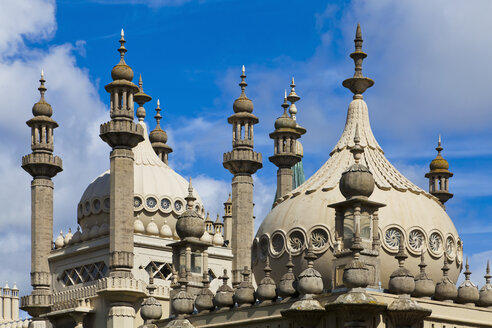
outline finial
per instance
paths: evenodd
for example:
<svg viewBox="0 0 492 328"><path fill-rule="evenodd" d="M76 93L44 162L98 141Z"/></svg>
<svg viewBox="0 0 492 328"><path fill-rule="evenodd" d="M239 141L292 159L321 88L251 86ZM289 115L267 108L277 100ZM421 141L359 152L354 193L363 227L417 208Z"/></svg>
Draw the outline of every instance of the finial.
<svg viewBox="0 0 492 328"><path fill-rule="evenodd" d="M45 85L44 85L46 81L44 77L44 72L42 68L41 72L41 76L39 81L40 83L40 85L38 89L40 93L42 99L44 100L44 96L47 89L46 89Z"/></svg>
<svg viewBox="0 0 492 328"><path fill-rule="evenodd" d="M161 109L160 106L160 101L161 100L157 99L157 106L155 110L156 110L156 115L153 117L157 120L156 121L157 124L155 125L160 127L160 121L162 118L162 116L160 114Z"/></svg>
<svg viewBox="0 0 492 328"><path fill-rule="evenodd" d="M295 89L296 85L294 79L294 77L292 77L290 86L291 88L291 90L288 96L287 97L288 100L293 104L298 101L300 100L300 98L296 93Z"/></svg>
<svg viewBox="0 0 492 328"><path fill-rule="evenodd" d="M360 144L359 125L358 122L356 125L354 139L354 145L350 150L352 153L356 164L357 163L358 164L362 156L363 151L364 153L364 149Z"/></svg>
<svg viewBox="0 0 492 328"><path fill-rule="evenodd" d="M351 90L354 94L354 99L362 99L362 95L367 88L371 87L375 82L371 79L363 76L362 71L362 65L363 59L367 57L367 54L362 51L362 46L363 42L360 24L357 24L356 35L354 40L355 46L355 51L349 55L354 60L355 68L353 77L343 81L343 86Z"/></svg>
<svg viewBox="0 0 492 328"><path fill-rule="evenodd" d="M121 33L121 39L119 40L120 44L120 48L117 50L120 52L120 56L121 56L120 62L124 62L124 57L127 50L124 45L126 42L124 38L124 32L122 28Z"/></svg>
<svg viewBox="0 0 492 328"><path fill-rule="evenodd" d="M440 155L440 154L443 149L443 148L441 144L441 136L439 133L438 142L438 146L436 147L436 151L438 151L438 155Z"/></svg>
<svg viewBox="0 0 492 328"><path fill-rule="evenodd" d="M44 71L45 70L41 69L41 79L44 79Z"/></svg>
<svg viewBox="0 0 492 328"><path fill-rule="evenodd" d="M304 257L307 262L308 268L313 268L314 264L314 260L318 259L317 258L317 257L314 253L314 251L312 243L310 242L306 253L305 257Z"/></svg>
<svg viewBox="0 0 492 328"><path fill-rule="evenodd" d="M447 262L446 255L447 257L447 250L445 253L444 260L444 264L442 268L441 269L443 273L443 277L447 277L448 275L449 268Z"/></svg>
<svg viewBox="0 0 492 328"><path fill-rule="evenodd" d="M465 278L466 280L470 280L470 276L472 272L468 269L470 269L468 259L468 257L466 257L466 263L465 268L466 270L464 272Z"/></svg>
<svg viewBox="0 0 492 328"><path fill-rule="evenodd" d="M427 265L424 260L424 252L422 249L421 254L421 261L418 266L420 267L420 271L421 273L425 273L425 268Z"/></svg>
<svg viewBox="0 0 492 328"><path fill-rule="evenodd" d="M154 292L157 287L154 284L154 272L152 266L150 269L149 280L149 284L147 286L147 290L148 290L150 295L152 296Z"/></svg>
<svg viewBox="0 0 492 328"><path fill-rule="evenodd" d="M490 275L490 270L489 259L487 262L486 271L486 275L484 277L486 280L486 284L490 284L490 281L492 277L492 275Z"/></svg>
<svg viewBox="0 0 492 328"><path fill-rule="evenodd" d="M400 234L399 246L399 250L395 257L398 261L399 265L399 267L403 267L405 261L408 256L405 252L404 245L404 237Z"/></svg>
<svg viewBox="0 0 492 328"><path fill-rule="evenodd" d="M288 251L288 261L286 265L287 268L289 273L292 273L293 271L294 265L292 259L292 255L290 251Z"/></svg>
<svg viewBox="0 0 492 328"><path fill-rule="evenodd" d="M267 255L264 269L265 277L270 277L270 275L272 270L270 266L270 261L268 256Z"/></svg>
<svg viewBox="0 0 492 328"><path fill-rule="evenodd" d="M139 77L139 81L138 83L140 92L143 92L143 87L142 74L140 73Z"/></svg>
<svg viewBox="0 0 492 328"><path fill-rule="evenodd" d="M241 96L244 96L245 98L245 89L248 84L245 81L246 76L245 71L245 67L246 66L242 65L242 74L240 75L241 81L239 84L239 85L241 88Z"/></svg>
<svg viewBox="0 0 492 328"><path fill-rule="evenodd" d="M284 93L284 101L281 106L284 110L284 114L282 115L286 116L287 114L287 110L289 107L289 105L287 101L287 93L285 88Z"/></svg>
<svg viewBox="0 0 492 328"><path fill-rule="evenodd" d="M220 216L217 212L217 214L216 218L215 223L221 223L220 220Z"/></svg>
<svg viewBox="0 0 492 328"><path fill-rule="evenodd" d="M245 65L242 65L242 73L244 76L245 72Z"/></svg>
<svg viewBox="0 0 492 328"><path fill-rule="evenodd" d="M224 269L223 272L223 276L219 277L219 279L223 280L223 285L227 285L227 281L229 278L227 275L227 269Z"/></svg>
<svg viewBox="0 0 492 328"><path fill-rule="evenodd" d="M185 199L187 203L187 208L188 210L192 210L196 199L193 194L192 178L190 176L189 180L188 193L187 197L185 197Z"/></svg>

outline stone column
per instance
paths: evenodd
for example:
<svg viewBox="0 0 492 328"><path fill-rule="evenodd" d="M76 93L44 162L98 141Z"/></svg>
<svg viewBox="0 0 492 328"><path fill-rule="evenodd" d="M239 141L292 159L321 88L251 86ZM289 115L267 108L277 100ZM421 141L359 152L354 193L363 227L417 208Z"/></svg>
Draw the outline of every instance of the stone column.
<svg viewBox="0 0 492 328"><path fill-rule="evenodd" d="M229 194L229 198L228 199L224 204L224 213L225 213L223 217L224 227L224 240L230 241L229 242L227 246L229 248L233 247L232 246L232 205L231 194Z"/></svg>
<svg viewBox="0 0 492 328"><path fill-rule="evenodd" d="M292 186L293 174L291 167L286 167L288 168L279 168L277 171L277 193L278 197L285 195L292 190Z"/></svg>
<svg viewBox="0 0 492 328"><path fill-rule="evenodd" d="M11 290L8 286L8 283L3 289L3 306L4 320L9 323L12 319L12 315L11 298Z"/></svg>
<svg viewBox="0 0 492 328"><path fill-rule="evenodd" d="M11 291L12 301L11 299L12 315L12 320L16 321L19 320L19 291L14 282L14 286Z"/></svg>

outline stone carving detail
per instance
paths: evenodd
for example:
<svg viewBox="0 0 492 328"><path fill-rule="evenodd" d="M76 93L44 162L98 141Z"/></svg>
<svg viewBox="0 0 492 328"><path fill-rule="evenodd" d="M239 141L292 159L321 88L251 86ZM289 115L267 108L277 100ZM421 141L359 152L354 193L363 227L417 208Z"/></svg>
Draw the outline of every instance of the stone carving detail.
<svg viewBox="0 0 492 328"><path fill-rule="evenodd" d="M283 251L285 244L282 234L278 233L276 233L272 238L272 252L274 255L278 255L279 254Z"/></svg>
<svg viewBox="0 0 492 328"><path fill-rule="evenodd" d="M289 239L289 243L290 249L294 252L298 252L302 251L303 248L305 243L305 239L303 234L299 231L294 231L290 234Z"/></svg>
<svg viewBox="0 0 492 328"><path fill-rule="evenodd" d="M425 238L424 234L419 230L413 230L409 233L408 238L408 243L411 249L415 251L419 251L423 249Z"/></svg>
<svg viewBox="0 0 492 328"><path fill-rule="evenodd" d="M449 236L446 240L446 252L449 257L454 257L455 253L455 245L453 239L450 237Z"/></svg>
<svg viewBox="0 0 492 328"><path fill-rule="evenodd" d="M328 235L327 231L321 228L317 228L311 232L311 242L315 250L319 250L324 249L328 242Z"/></svg>
<svg viewBox="0 0 492 328"><path fill-rule="evenodd" d="M181 201L179 201L179 200L175 202L174 205L176 211L180 211L181 210L183 205Z"/></svg>
<svg viewBox="0 0 492 328"><path fill-rule="evenodd" d="M139 208L142 204L142 199L139 197L134 197L134 206L135 208Z"/></svg>
<svg viewBox="0 0 492 328"><path fill-rule="evenodd" d="M149 197L146 199L146 203L148 207L152 209L156 207L157 203L157 200L153 197Z"/></svg>
<svg viewBox="0 0 492 328"><path fill-rule="evenodd" d="M458 264L460 264L462 263L463 253L462 244L461 240L458 240L457 244L456 253L456 260Z"/></svg>
<svg viewBox="0 0 492 328"><path fill-rule="evenodd" d="M432 252L433 251L434 253L438 253L441 251L442 247L442 240L441 236L437 233L435 232L431 234L429 240L429 246Z"/></svg>
<svg viewBox="0 0 492 328"><path fill-rule="evenodd" d="M165 210L169 209L169 208L171 204L170 200L166 198L163 198L161 201L161 207Z"/></svg>
<svg viewBox="0 0 492 328"><path fill-rule="evenodd" d="M390 228L386 230L384 240L386 244L389 248L396 249L399 247L400 243L401 236L401 232L399 229L395 228Z"/></svg>

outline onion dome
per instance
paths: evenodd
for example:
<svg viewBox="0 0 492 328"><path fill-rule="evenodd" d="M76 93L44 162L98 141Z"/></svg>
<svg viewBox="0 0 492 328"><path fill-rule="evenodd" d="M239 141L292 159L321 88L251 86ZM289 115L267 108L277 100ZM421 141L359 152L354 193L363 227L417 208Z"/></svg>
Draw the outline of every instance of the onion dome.
<svg viewBox="0 0 492 328"><path fill-rule="evenodd" d="M259 301L264 304L269 304L276 300L277 297L276 292L276 284L274 280L270 276L272 270L270 266L270 262L267 256L264 269L264 277L259 283L256 291L256 295Z"/></svg>
<svg viewBox="0 0 492 328"><path fill-rule="evenodd" d="M152 296L156 288L154 284L153 271L151 271L149 278L149 284L147 285L147 289L149 293L149 296L145 298L141 304L140 311L141 316L144 321L144 325L152 324L155 321L160 319L162 315L162 307L159 301Z"/></svg>
<svg viewBox="0 0 492 328"><path fill-rule="evenodd" d="M201 241L208 243L213 243L213 236L209 234L207 230L205 230L205 232L203 234L200 238Z"/></svg>
<svg viewBox="0 0 492 328"><path fill-rule="evenodd" d="M278 285L277 293L283 300L287 300L292 298L297 297L298 293L296 289L297 285L297 280L293 272L294 265L292 261L292 255L290 251L287 264L286 263L287 272L282 276Z"/></svg>
<svg viewBox="0 0 492 328"><path fill-rule="evenodd" d="M97 223L91 227L89 233L89 239L93 239L99 236L99 227Z"/></svg>
<svg viewBox="0 0 492 328"><path fill-rule="evenodd" d="M145 232L145 227L142 221L141 221L138 216L137 218L134 222L134 231L135 233L139 233L144 234Z"/></svg>
<svg viewBox="0 0 492 328"><path fill-rule="evenodd" d="M213 245L216 246L223 246L224 242L223 233L223 228L224 224L220 221L220 217L217 213L217 217L215 222L214 223L215 234L213 236Z"/></svg>
<svg viewBox="0 0 492 328"><path fill-rule="evenodd" d="M109 226L105 221L99 228L99 236L104 236L109 234Z"/></svg>
<svg viewBox="0 0 492 328"><path fill-rule="evenodd" d="M214 302L213 304L214 295L209 288L210 284L209 278L207 272L204 272L202 281L203 287L197 295L195 299L195 306L199 313L207 313L213 310L215 307Z"/></svg>
<svg viewBox="0 0 492 328"><path fill-rule="evenodd" d="M147 225L146 229L146 233L150 235L159 235L159 229L154 221L154 218L151 218L151 222Z"/></svg>
<svg viewBox="0 0 492 328"><path fill-rule="evenodd" d="M166 143L168 139L167 134L161 127L160 124L160 119L161 121L162 117L160 114L161 109L160 106L160 101L158 98L157 102L156 113L155 117L157 123L155 128L154 130L150 132L149 138L152 144L153 143Z"/></svg>
<svg viewBox="0 0 492 328"><path fill-rule="evenodd" d="M360 227L357 223L354 235L354 241L351 247L351 249L353 256L353 260L345 266L342 279L343 279L343 285L348 288L364 288L368 286L369 269L364 263L359 260L360 256L360 252L364 249L361 242L362 242L360 235Z"/></svg>
<svg viewBox="0 0 492 328"><path fill-rule="evenodd" d="M246 265L241 273L243 277L242 281L235 290L234 297L235 302L238 304L238 307L244 307L253 305L256 301L255 296L255 290L249 278L251 272Z"/></svg>
<svg viewBox="0 0 492 328"><path fill-rule="evenodd" d="M227 281L229 278L227 275L227 271L228 270L224 269L223 274L224 275L218 278L222 280L223 280L223 284L218 288L216 293L214 297L214 304L220 309L224 308L225 309L229 309L233 307L234 305L234 299L233 301L234 292L232 288L228 285L227 286Z"/></svg>
<svg viewBox="0 0 492 328"><path fill-rule="evenodd" d="M303 298L312 297L312 295L318 294L322 293L323 289L323 283L321 275L314 267L314 262L317 258L313 251L313 247L311 243L304 258L306 259L308 267L298 276L298 290Z"/></svg>
<svg viewBox="0 0 492 328"><path fill-rule="evenodd" d="M486 280L486 284L480 289L479 296L479 305L485 307L492 308L492 289L491 280L492 276L490 274L490 268L489 261L487 261L486 274L485 276L484 276Z"/></svg>
<svg viewBox="0 0 492 328"><path fill-rule="evenodd" d="M421 262L419 265L420 269L420 273L415 277L415 288L413 292L412 291L412 296L416 297L425 298L430 298L434 295L435 289L435 285L432 279L429 278L425 271L427 265L424 261L424 254L422 250L421 258Z"/></svg>
<svg viewBox="0 0 492 328"><path fill-rule="evenodd" d="M29 326L29 320L27 319L25 319L22 324L22 328L28 328Z"/></svg>
<svg viewBox="0 0 492 328"><path fill-rule="evenodd" d="M70 241L71 244L73 244L81 242L81 235L80 228L81 227L77 226L77 230L73 235L73 236Z"/></svg>
<svg viewBox="0 0 492 328"><path fill-rule="evenodd" d="M42 69L41 73L40 86L38 89L41 95L40 100L36 103L34 105L32 109L32 112L34 116L45 116L50 117L52 116L53 112L52 108L50 104L46 102L45 97L46 88L44 84L46 81L44 78L44 73Z"/></svg>
<svg viewBox="0 0 492 328"><path fill-rule="evenodd" d="M239 97L234 101L233 105L233 109L235 113L245 112L248 113L252 113L253 111L253 102L247 97L245 93L245 89L248 84L245 81L246 76L245 73L245 68L243 64L242 68L241 81L239 84L241 88L241 93Z"/></svg>
<svg viewBox="0 0 492 328"><path fill-rule="evenodd" d="M173 237L172 229L170 227L167 223L167 219L164 219L164 223L161 228L159 233L161 237L172 239Z"/></svg>
<svg viewBox="0 0 492 328"><path fill-rule="evenodd" d="M179 316L177 317L183 317L184 315L193 313L194 309L194 297L192 294L188 293L187 288L188 282L186 278L186 273L183 268L181 272L179 281L180 287L179 292L175 294L172 298L172 309L175 311L173 312Z"/></svg>
<svg viewBox="0 0 492 328"><path fill-rule="evenodd" d="M296 127L296 123L287 113L287 109L288 107L286 91L285 90L284 103L283 102L282 106L284 109L283 115L277 118L274 124L274 126L276 130L285 129L295 129Z"/></svg>
<svg viewBox="0 0 492 328"><path fill-rule="evenodd" d="M441 152L444 149L441 145L441 136L439 136L438 145L439 146L435 148L438 152L436 158L432 160L429 166L431 172L448 172L449 167L449 163L442 157Z"/></svg>
<svg viewBox="0 0 492 328"><path fill-rule="evenodd" d="M146 113L145 109L143 105L152 99L152 98L143 91L143 83L141 74L140 73L138 85L139 87L139 91L133 95L134 99L134 100L139 106L136 111L136 115L139 121L143 121L146 115Z"/></svg>
<svg viewBox="0 0 492 328"><path fill-rule="evenodd" d="M125 54L127 50L124 45L127 42L124 38L124 32L122 28L121 33L121 38L119 41L121 45L119 49L118 48L118 52L120 52L120 60L118 64L114 66L111 72L111 74L113 81L120 80L126 80L131 82L133 78L133 71L126 63L124 59Z"/></svg>
<svg viewBox="0 0 492 328"><path fill-rule="evenodd" d="M188 191L188 195L185 199L187 203L187 210L183 214L179 216L176 225L176 230L178 235L182 240L190 237L196 238L200 238L203 234L205 230L205 226L203 220L199 215L194 209L194 203L196 199L193 195L193 189L190 177Z"/></svg>
<svg viewBox="0 0 492 328"><path fill-rule="evenodd" d="M63 233L61 230L60 233L56 239L54 243L55 244L55 248L58 249L63 247L64 245L64 238Z"/></svg>
<svg viewBox="0 0 492 328"><path fill-rule="evenodd" d="M448 274L449 268L447 262L447 258L448 257L444 256L444 264L442 268L443 275L442 280L437 283L434 295L434 299L441 301L452 302L458 296L458 292L455 284L449 279Z"/></svg>
<svg viewBox="0 0 492 328"><path fill-rule="evenodd" d="M71 228L69 228L68 233L65 235L64 240L64 245L68 245L71 244L71 240L73 236L72 231L71 233Z"/></svg>
<svg viewBox="0 0 492 328"><path fill-rule="evenodd" d="M415 280L414 276L408 269L404 267L404 262L409 257L405 254L403 236L400 236L400 241L399 252L395 256L399 263L399 267L391 274L389 284L389 292L400 295L402 294L406 294L410 295L415 289Z"/></svg>
<svg viewBox="0 0 492 328"><path fill-rule="evenodd" d="M470 279L471 273L469 269L468 256L466 259L466 263L465 267L466 269L464 273L465 277L465 281L458 287L458 293L457 302L463 304L471 306L475 306L475 303L479 301L479 292L478 288Z"/></svg>
<svg viewBox="0 0 492 328"><path fill-rule="evenodd" d="M365 148L360 145L359 129L357 124L355 131L354 144L350 151L353 155L355 163L344 172L342 174L339 185L340 191L347 199L357 196L363 196L368 197L372 195L375 185L375 181L373 175L365 165L359 163Z"/></svg>

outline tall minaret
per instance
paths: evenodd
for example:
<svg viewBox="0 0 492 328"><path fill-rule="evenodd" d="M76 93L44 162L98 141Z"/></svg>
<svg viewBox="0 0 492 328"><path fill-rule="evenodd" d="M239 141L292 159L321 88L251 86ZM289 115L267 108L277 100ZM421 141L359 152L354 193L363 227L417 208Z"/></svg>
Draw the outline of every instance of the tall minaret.
<svg viewBox="0 0 492 328"><path fill-rule="evenodd" d="M54 144L53 130L59 125L51 117L53 113L52 107L44 100L46 91L44 73L41 72L40 86L38 89L41 95L40 100L32 107L33 118L26 122L31 129L31 145L32 153L22 157L22 168L33 177L31 184L31 284L33 288L32 294L22 298L22 309L28 312L33 318L33 326L43 327L43 322L39 319L40 315L49 311L51 302L51 280L48 256L52 248L53 226L53 194L54 186L51 179L62 171L62 160L57 156L53 156Z"/></svg>
<svg viewBox="0 0 492 328"><path fill-rule="evenodd" d="M234 102L233 106L234 114L228 118L228 122L232 125L232 151L224 154L223 159L223 166L231 172L234 176L232 179L232 251L233 255L232 272L232 278L233 286L237 286L241 280L241 273L246 266L251 268L251 247L253 239L254 228L253 207L253 181L252 174L262 167L262 155L253 150L254 142L254 137L253 126L259 122L258 118L252 114L253 110L253 102L245 95L246 81L245 69L243 65L242 69L241 80L239 84L241 88L241 94Z"/></svg>
<svg viewBox="0 0 492 328"><path fill-rule="evenodd" d="M438 153L435 159L432 160L429 166L431 170L424 176L429 179L429 193L433 195L438 198L444 208L445 208L444 203L454 196L449 191L449 180L453 175L453 173L449 171L449 163L442 157L441 152L444 149L441 145L441 136L439 136L438 142L438 146L436 149Z"/></svg>
<svg viewBox="0 0 492 328"><path fill-rule="evenodd" d="M274 140L274 155L268 159L278 167L277 174L277 192L276 190L277 199L282 197L292 190L293 182L293 174L292 167L301 160L301 156L297 154L297 140L301 135L296 127L296 121L286 113L289 106L287 102L287 94L285 91L284 101L281 106L284 110L283 115L278 118L275 122L275 131L270 134L270 138ZM293 102L291 106L295 106Z"/></svg>
<svg viewBox="0 0 492 328"><path fill-rule="evenodd" d="M161 109L160 106L160 102L158 98L157 103L156 114L154 117L156 120L156 126L153 131L151 131L149 138L150 141L154 150L161 160L166 164L168 164L168 154L174 150L167 144L168 137L166 132L162 129L160 125L160 120L163 118L160 114Z"/></svg>
<svg viewBox="0 0 492 328"><path fill-rule="evenodd" d="M231 248L232 230L232 204L231 195L229 192L229 196L227 200L224 204L224 214L223 218L224 226L224 240L229 242L228 243L226 247Z"/></svg>
<svg viewBox="0 0 492 328"><path fill-rule="evenodd" d="M131 270L133 266L133 229L134 213L133 209L134 187L134 155L132 149L140 142L144 140L142 127L134 123L134 95L139 92L139 88L131 82L133 78L133 71L125 62L124 57L126 52L124 34L122 29L120 44L120 62L112 70L111 74L113 81L104 87L111 96L111 103L110 110L111 120L100 127L100 136L112 149L110 156L110 245L110 261L109 265L110 271L110 276L123 277L131 277Z"/></svg>

